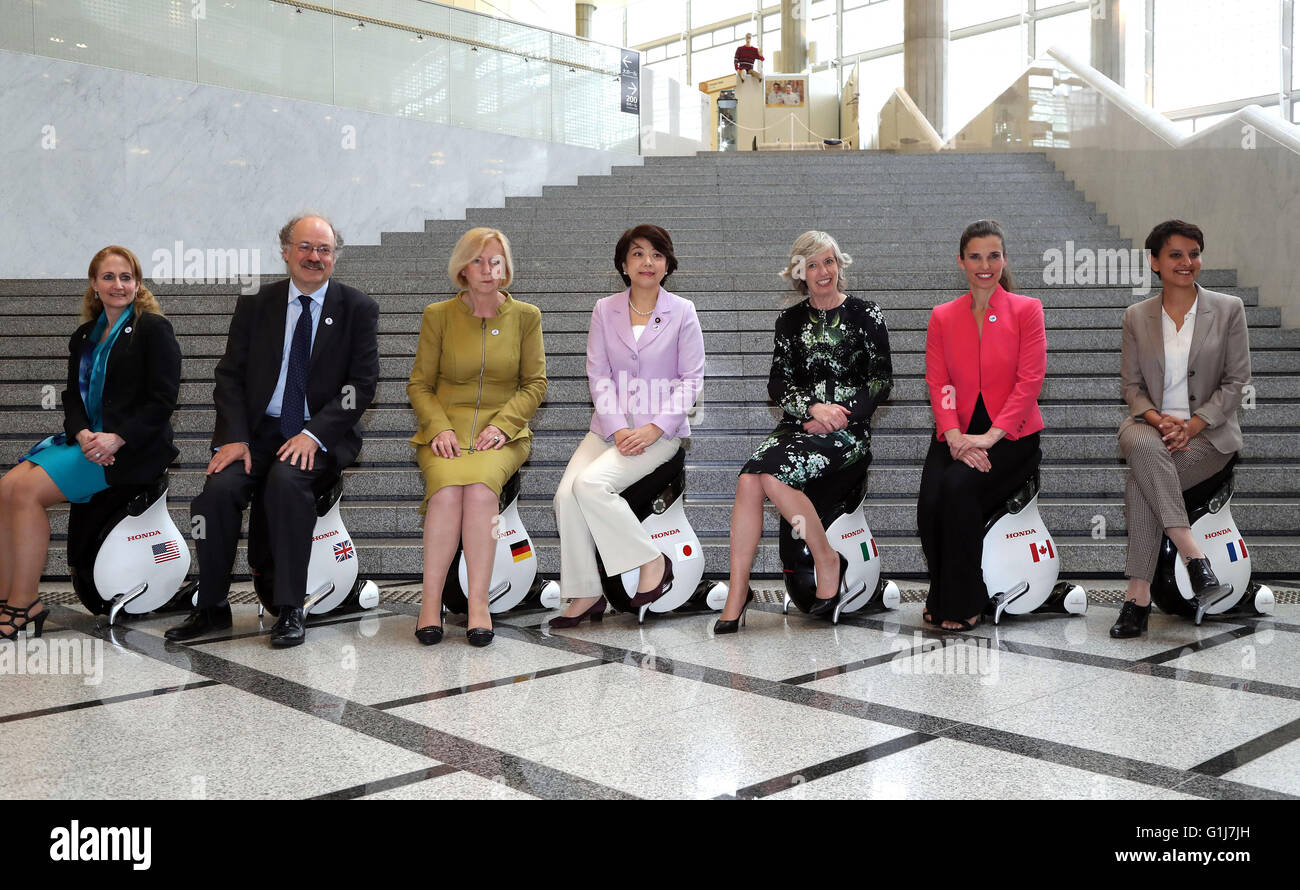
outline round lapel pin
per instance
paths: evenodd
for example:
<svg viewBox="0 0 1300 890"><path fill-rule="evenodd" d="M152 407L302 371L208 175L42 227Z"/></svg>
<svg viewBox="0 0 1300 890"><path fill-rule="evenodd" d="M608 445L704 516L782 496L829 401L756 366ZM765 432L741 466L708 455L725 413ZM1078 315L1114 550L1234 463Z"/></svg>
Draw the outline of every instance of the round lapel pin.
<svg viewBox="0 0 1300 890"><path fill-rule="evenodd" d="M333 321L332 317L327 317L325 320L326 325L332 325Z"/></svg>
<svg viewBox="0 0 1300 890"><path fill-rule="evenodd" d="M495 336L499 335L499 329L492 329L491 333L494 337Z"/></svg>
<svg viewBox="0 0 1300 890"><path fill-rule="evenodd" d="M988 317L988 321L992 322L996 322L997 320L997 316L995 315L991 315Z"/></svg>
<svg viewBox="0 0 1300 890"><path fill-rule="evenodd" d="M133 331L131 326L128 326L123 329L123 333L129 334Z"/></svg>

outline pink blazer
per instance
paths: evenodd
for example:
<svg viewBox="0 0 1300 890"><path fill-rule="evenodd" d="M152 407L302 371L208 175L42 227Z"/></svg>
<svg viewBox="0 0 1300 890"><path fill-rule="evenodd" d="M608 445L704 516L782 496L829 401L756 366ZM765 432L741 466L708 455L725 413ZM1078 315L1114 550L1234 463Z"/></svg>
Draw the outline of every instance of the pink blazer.
<svg viewBox="0 0 1300 890"><path fill-rule="evenodd" d="M660 288L656 307L638 341L633 335L628 290L600 299L594 307L589 328L586 369L595 410L590 426L590 431L609 441L618 430L653 423L668 437L685 437L691 433L686 413L693 407L702 387L705 359L702 332L693 303Z"/></svg>
<svg viewBox="0 0 1300 890"><path fill-rule="evenodd" d="M1045 428L1037 401L1046 372L1046 339L1042 304L1036 299L1008 292L999 285L990 299L981 336L972 313L973 298L970 292L953 301L935 307L930 316L926 341L926 381L939 441L944 439L943 431L954 428L968 431L976 402L981 394L994 426L1004 430L1012 441Z"/></svg>

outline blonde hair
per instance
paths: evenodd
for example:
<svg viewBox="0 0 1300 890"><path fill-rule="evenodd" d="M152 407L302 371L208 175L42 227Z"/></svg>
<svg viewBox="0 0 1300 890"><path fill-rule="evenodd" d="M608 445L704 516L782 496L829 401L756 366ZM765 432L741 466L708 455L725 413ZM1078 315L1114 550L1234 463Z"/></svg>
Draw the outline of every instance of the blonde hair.
<svg viewBox="0 0 1300 890"><path fill-rule="evenodd" d="M498 230L486 227L477 227L468 231L460 238L453 251L448 263L448 276L458 288L466 288L468 283L463 274L465 267L475 258L480 255L485 245L491 240L496 239L502 246L504 272L499 285L501 289L508 288L513 278L513 262L510 243L505 234Z"/></svg>
<svg viewBox="0 0 1300 890"><path fill-rule="evenodd" d="M97 252L89 264L88 277L91 282L84 293L81 311L81 322L89 321L98 317L103 311L103 304L95 293L94 283L98 276L100 264L110 255L118 256L126 261L137 284L137 290L133 305L136 313L147 312L164 315L156 298L144 284L140 263L135 254L125 247L114 245L109 245Z"/></svg>
<svg viewBox="0 0 1300 890"><path fill-rule="evenodd" d="M852 262L851 256L843 252L835 239L824 231L811 230L804 233L796 238L791 248L789 261L786 268L780 273L781 277L790 282L794 291L805 297L808 293L808 287L802 273L807 260L829 249L833 251L839 273L838 282L841 290L848 286L847 268Z"/></svg>

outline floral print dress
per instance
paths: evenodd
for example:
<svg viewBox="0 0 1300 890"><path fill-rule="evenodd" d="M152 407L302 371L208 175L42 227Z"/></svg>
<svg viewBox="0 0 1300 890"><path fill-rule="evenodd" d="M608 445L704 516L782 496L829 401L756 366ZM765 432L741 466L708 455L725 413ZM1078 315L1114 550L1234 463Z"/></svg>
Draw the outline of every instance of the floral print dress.
<svg viewBox="0 0 1300 890"><path fill-rule="evenodd" d="M892 370L887 327L878 304L850 296L838 307L830 310L816 310L807 299L783 311L776 322L773 360L768 383L769 397L784 409L784 417L770 436L757 448L740 473L768 474L799 490L812 481L870 459L870 419L876 407L888 398L892 385ZM847 428L824 435L803 430L811 406L818 402L840 404L849 410Z"/></svg>

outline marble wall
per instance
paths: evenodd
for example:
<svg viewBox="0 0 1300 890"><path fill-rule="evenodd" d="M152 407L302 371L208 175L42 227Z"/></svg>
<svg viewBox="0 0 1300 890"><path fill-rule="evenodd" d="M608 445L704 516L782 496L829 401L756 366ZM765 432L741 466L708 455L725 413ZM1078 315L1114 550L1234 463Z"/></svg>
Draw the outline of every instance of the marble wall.
<svg viewBox="0 0 1300 890"><path fill-rule="evenodd" d="M188 248L227 250L258 249L272 264L263 273L279 271L276 231L293 212L310 208L330 215L350 244L378 243L381 231L420 231L426 218L464 218L466 207L503 207L505 195L539 195L543 185L573 184L578 175L607 173L612 165L640 164L639 156L469 130L0 50L0 193L4 212L0 217L0 278L84 276L89 257L106 243L121 243L145 258L180 241Z"/></svg>

